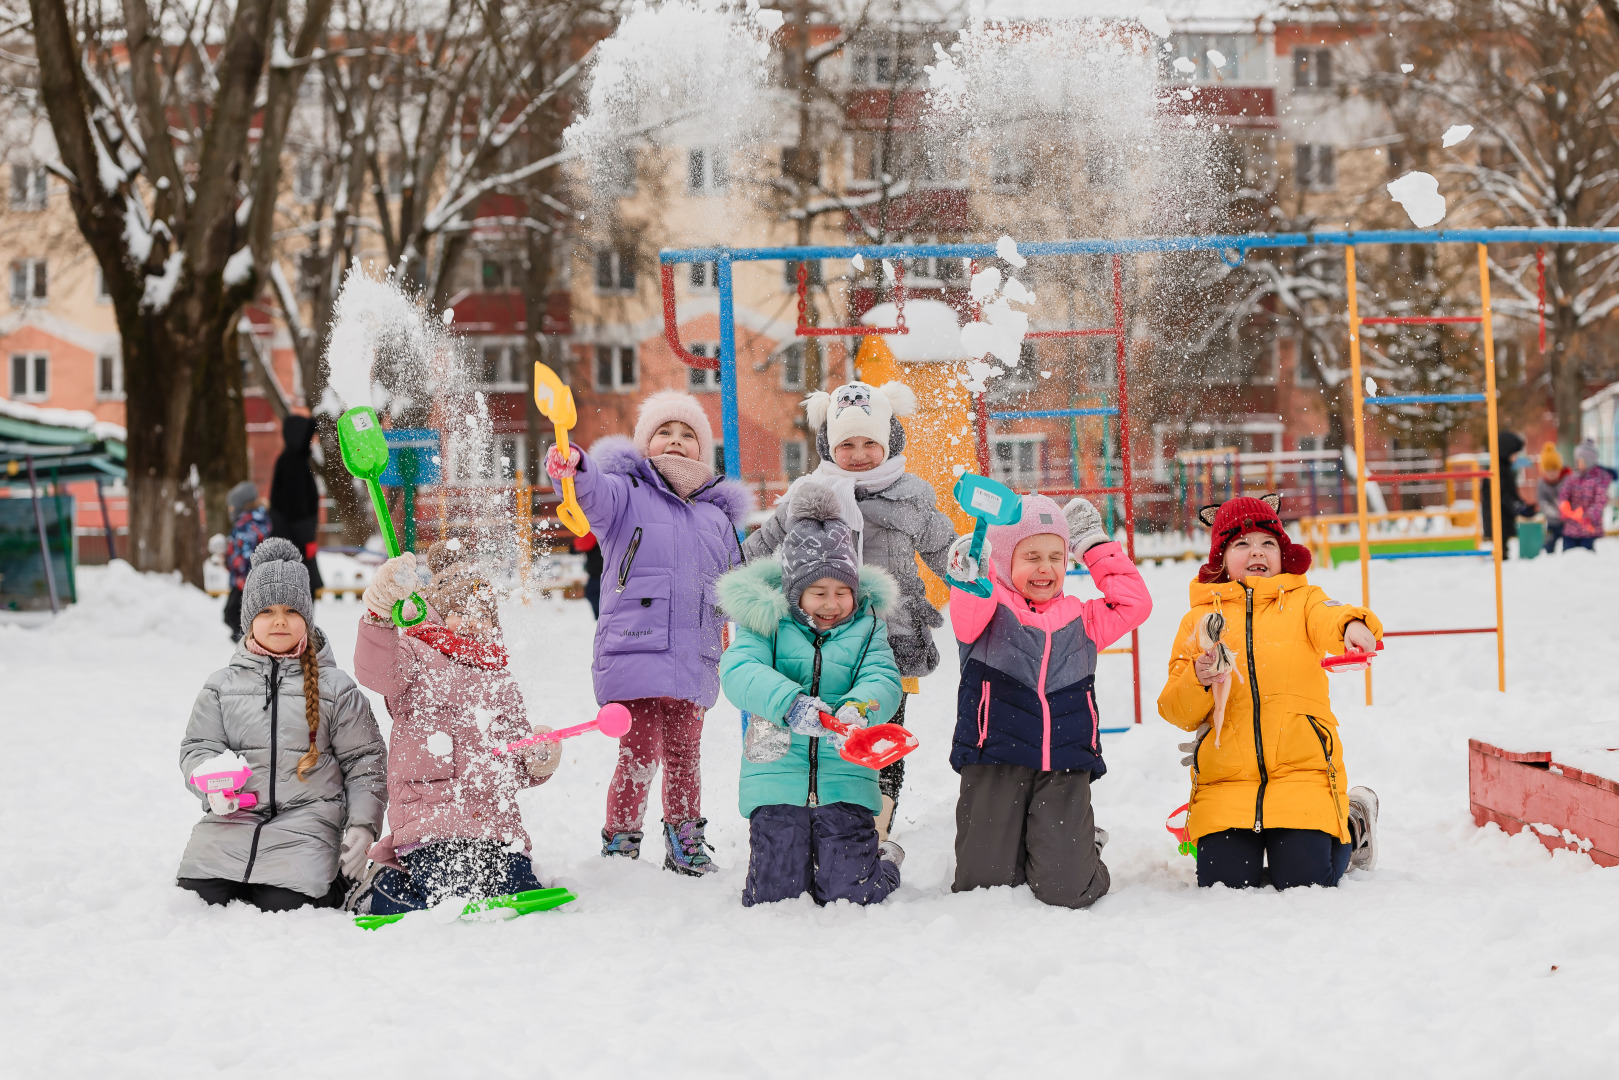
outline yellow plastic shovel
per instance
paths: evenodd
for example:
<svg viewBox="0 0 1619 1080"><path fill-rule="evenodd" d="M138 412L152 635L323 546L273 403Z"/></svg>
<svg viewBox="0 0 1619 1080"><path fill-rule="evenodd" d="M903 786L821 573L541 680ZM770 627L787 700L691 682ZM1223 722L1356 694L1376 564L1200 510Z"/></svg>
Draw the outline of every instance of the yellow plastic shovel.
<svg viewBox="0 0 1619 1080"><path fill-rule="evenodd" d="M577 421L577 413L571 390L545 363L535 362L534 394L537 408L541 414L552 421L555 429L556 445L565 453L569 447L568 434ZM557 511L559 520L574 534L582 537L590 531L590 525L576 498L572 476L561 479L563 497Z"/></svg>

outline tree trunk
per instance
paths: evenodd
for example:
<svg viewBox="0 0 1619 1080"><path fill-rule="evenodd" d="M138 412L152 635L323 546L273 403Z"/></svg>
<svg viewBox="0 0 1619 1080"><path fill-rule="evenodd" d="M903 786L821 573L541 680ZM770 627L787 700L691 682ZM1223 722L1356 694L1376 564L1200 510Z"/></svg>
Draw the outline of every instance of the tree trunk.
<svg viewBox="0 0 1619 1080"><path fill-rule="evenodd" d="M1578 332L1577 319L1571 300L1579 287L1575 265L1565 255L1566 247L1554 246L1549 253L1559 285L1554 301L1552 342L1548 363L1549 380L1557 426L1557 442L1565 460L1572 460L1573 449L1581 440L1581 402L1584 395L1583 371L1575 345Z"/></svg>

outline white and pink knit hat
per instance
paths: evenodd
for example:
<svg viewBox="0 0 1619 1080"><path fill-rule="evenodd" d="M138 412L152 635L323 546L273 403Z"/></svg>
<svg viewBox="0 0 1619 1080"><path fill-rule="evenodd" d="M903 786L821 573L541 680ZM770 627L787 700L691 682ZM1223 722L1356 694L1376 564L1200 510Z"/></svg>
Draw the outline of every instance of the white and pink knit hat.
<svg viewBox="0 0 1619 1080"><path fill-rule="evenodd" d="M1018 522L1006 525L992 525L986 530L991 549L991 559L1000 581L1011 586L1011 561L1017 545L1026 538L1047 533L1061 537L1066 545L1071 542L1069 525L1062 508L1048 496L1037 494L1021 495L1022 515Z"/></svg>
<svg viewBox="0 0 1619 1080"><path fill-rule="evenodd" d="M643 456L647 456L651 438L663 424L673 421L684 423L696 433L699 446L699 460L705 464L713 466L713 438L711 424L701 403L693 395L675 390L662 390L651 395L641 403L633 436L635 447Z"/></svg>

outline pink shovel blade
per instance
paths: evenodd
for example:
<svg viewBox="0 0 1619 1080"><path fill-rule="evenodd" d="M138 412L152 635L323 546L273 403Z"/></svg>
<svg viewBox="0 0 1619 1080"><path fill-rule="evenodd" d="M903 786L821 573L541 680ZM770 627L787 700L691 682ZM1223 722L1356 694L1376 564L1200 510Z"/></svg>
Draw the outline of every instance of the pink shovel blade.
<svg viewBox="0 0 1619 1080"><path fill-rule="evenodd" d="M1382 641L1378 641L1376 651L1372 653L1349 653L1325 656L1319 664L1330 673L1353 672L1367 669L1378 652L1383 651L1384 645Z"/></svg>

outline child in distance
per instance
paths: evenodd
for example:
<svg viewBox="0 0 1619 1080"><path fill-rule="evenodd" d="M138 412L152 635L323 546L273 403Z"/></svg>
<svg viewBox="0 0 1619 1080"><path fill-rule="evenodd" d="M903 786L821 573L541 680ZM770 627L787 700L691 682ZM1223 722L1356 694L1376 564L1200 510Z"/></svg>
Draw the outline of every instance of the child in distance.
<svg viewBox="0 0 1619 1080"><path fill-rule="evenodd" d="M844 898L860 905L880 902L898 886L903 852L894 842L879 842L874 819L881 807L877 771L842 759L836 751L843 741L821 724L821 711L862 728L893 717L901 700L900 677L889 646L883 613L897 598L893 579L879 567L857 565L852 534L839 515L836 495L824 485L809 482L796 488L779 559L762 559L721 577L718 589L726 612L738 623L739 633L721 661L722 684L728 699L749 714L739 796L741 812L750 820L750 866L742 902L748 906L809 894L821 905Z"/></svg>

